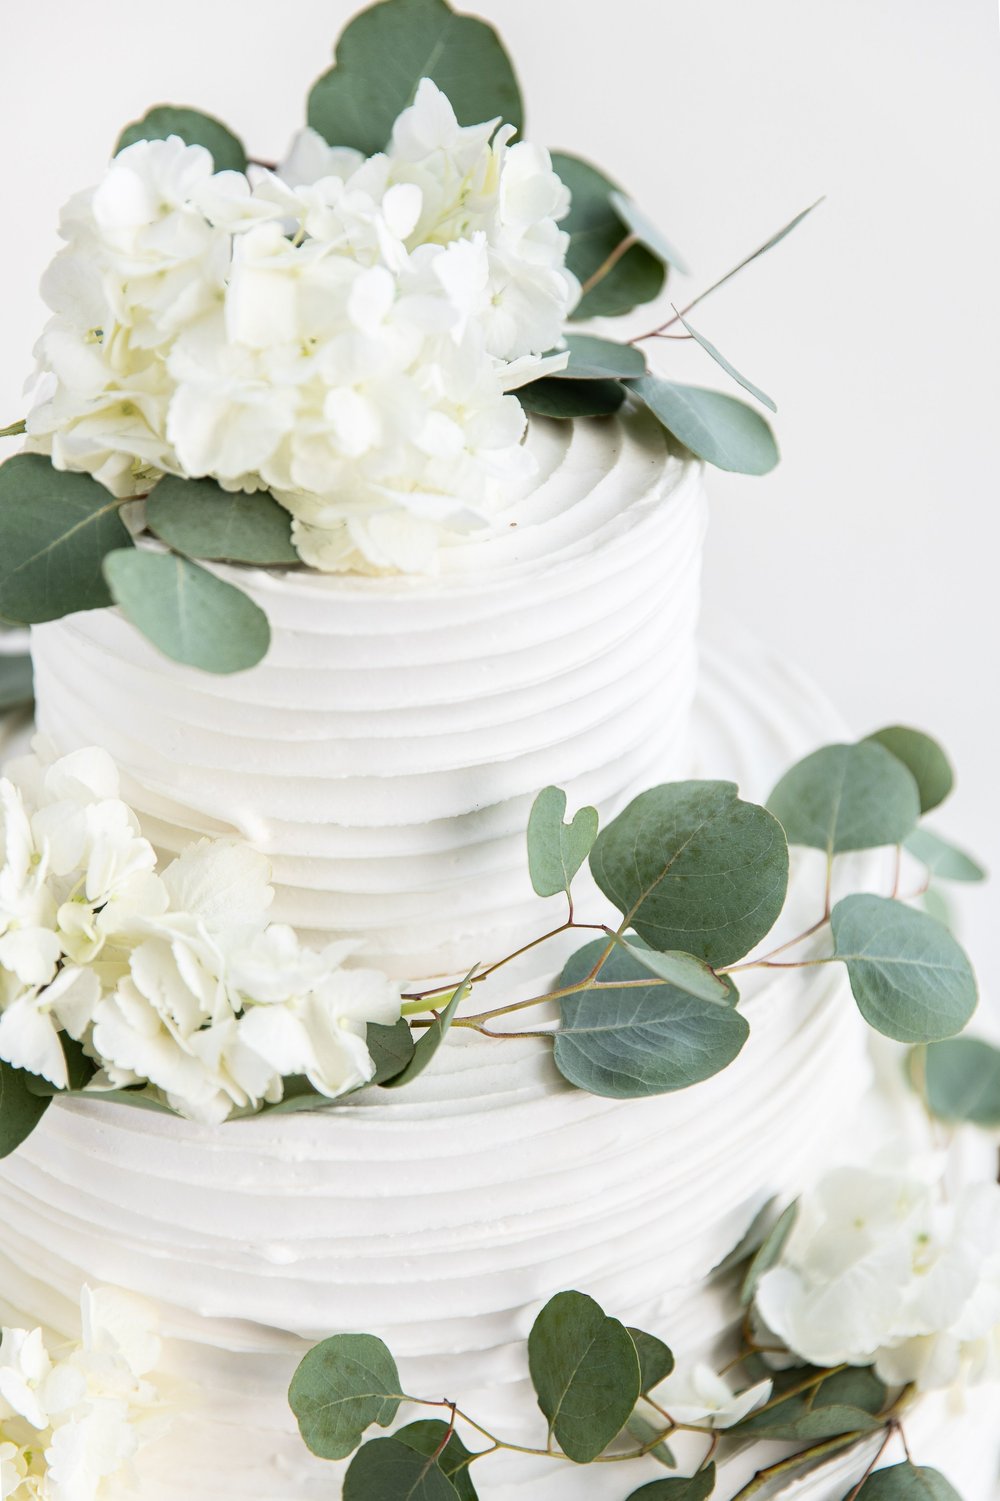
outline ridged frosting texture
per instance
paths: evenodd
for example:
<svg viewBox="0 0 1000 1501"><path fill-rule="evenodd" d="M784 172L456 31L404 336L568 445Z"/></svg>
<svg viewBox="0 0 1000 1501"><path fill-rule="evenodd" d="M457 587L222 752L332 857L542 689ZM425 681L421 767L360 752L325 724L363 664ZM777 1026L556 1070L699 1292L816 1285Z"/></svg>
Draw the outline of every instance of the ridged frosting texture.
<svg viewBox="0 0 1000 1501"><path fill-rule="evenodd" d="M699 465L673 455L658 425L637 414L583 424L533 420L529 436L537 480L501 517L501 531L448 549L434 579L364 578L221 568L262 605L272 622L272 649L256 669L219 679L161 657L116 611L95 611L39 627L33 632L39 726L63 752L84 744L103 744L122 768L124 792L156 845L173 852L203 833L239 832L271 857L277 894L274 916L312 934L363 936L366 961L407 977L451 972L502 949L540 915L527 878L523 835L532 798L548 782L566 787L572 803L594 802L607 817L653 780L682 773L688 758L704 506Z"/></svg>

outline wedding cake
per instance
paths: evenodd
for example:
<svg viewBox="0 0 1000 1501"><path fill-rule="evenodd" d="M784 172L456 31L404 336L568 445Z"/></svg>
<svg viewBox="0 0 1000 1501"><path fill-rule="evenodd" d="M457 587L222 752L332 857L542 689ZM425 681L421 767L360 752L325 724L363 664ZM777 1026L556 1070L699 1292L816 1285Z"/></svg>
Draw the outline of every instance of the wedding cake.
<svg viewBox="0 0 1000 1501"><path fill-rule="evenodd" d="M615 315L656 295L675 253L597 168L520 143L517 82L493 32L436 0L385 0L353 22L310 100L310 125L280 168L248 165L236 137L209 116L163 107L128 129L102 182L65 209L24 452L0 468L0 615L32 626L36 739L0 780L0 1132L0 1494L4 1501L237 1501L476 1501L699 1501L783 1495L817 1501L984 1501L997 1493L1000 1353L1000 1054L964 1029L977 998L965 953L916 897L979 869L918 819L950 790L951 770L935 741L896 725L856 745L811 685L742 638L698 638L705 462L761 473L777 459L769 427L755 407L651 374L642 344L565 331L566 318ZM381 63L387 37L399 55L436 58L401 83ZM687 308L651 332L677 326L769 405L686 321Z"/></svg>

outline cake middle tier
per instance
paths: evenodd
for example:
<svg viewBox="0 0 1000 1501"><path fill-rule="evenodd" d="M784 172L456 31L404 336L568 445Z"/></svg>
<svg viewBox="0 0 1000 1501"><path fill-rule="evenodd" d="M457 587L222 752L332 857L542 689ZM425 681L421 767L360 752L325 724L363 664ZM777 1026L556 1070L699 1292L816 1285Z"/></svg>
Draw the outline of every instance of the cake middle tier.
<svg viewBox="0 0 1000 1501"><path fill-rule="evenodd" d="M223 678L179 665L159 654L116 610L97 610L34 628L33 637L39 727L61 754L90 743L107 748L122 770L123 794L142 818L144 832L165 852L177 852L199 835L236 834L270 857L277 896L273 916L311 935L362 937L365 961L407 978L448 973L497 956L537 924L540 914L528 880L524 835L532 798L546 784L566 787L571 806L594 802L605 820L650 783L685 774L696 671L695 645L704 508L699 465L672 454L659 426L635 414L581 425L534 419L527 439L537 462L537 481L503 514L500 533L449 548L434 578L323 576L307 570L218 569L260 603L271 621L272 647L259 667Z"/></svg>

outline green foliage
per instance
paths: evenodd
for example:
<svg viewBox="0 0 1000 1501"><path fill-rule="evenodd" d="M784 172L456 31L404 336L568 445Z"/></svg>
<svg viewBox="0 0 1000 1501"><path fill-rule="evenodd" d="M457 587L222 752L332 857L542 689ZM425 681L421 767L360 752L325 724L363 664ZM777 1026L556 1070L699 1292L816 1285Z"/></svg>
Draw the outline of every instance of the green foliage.
<svg viewBox="0 0 1000 1501"><path fill-rule="evenodd" d="M0 618L23 625L56 619L75 611L104 607L112 602L101 568L103 558L114 549L131 549L131 536L120 518L120 504L90 475L57 470L44 455L24 454L15 456L0 466Z"/></svg>
<svg viewBox="0 0 1000 1501"><path fill-rule="evenodd" d="M778 464L779 452L773 432L759 412L732 396L698 387L683 385L648 375L627 382L628 386L650 410L666 430L695 455L723 470L758 476L769 472Z"/></svg>
<svg viewBox="0 0 1000 1501"><path fill-rule="evenodd" d="M728 375L772 412L776 412L777 408L772 398L737 370L708 339L692 326L686 318L678 314L679 321L697 343Z"/></svg>
<svg viewBox="0 0 1000 1501"><path fill-rule="evenodd" d="M171 548L191 558L261 565L294 565L301 561L291 541L291 515L266 491L247 493L226 491L212 479L189 480L167 475L155 486L146 504L147 527Z"/></svg>
<svg viewBox="0 0 1000 1501"><path fill-rule="evenodd" d="M1000 1050L984 1040L971 1037L955 1037L912 1050L909 1060L910 1076L932 1114L947 1122L965 1122L989 1129L1000 1129Z"/></svg>
<svg viewBox="0 0 1000 1501"><path fill-rule="evenodd" d="M640 1369L640 1386L642 1394L648 1393L668 1377L674 1368L674 1357L668 1346L660 1339L640 1329L629 1326L628 1332L632 1338L638 1356Z"/></svg>
<svg viewBox="0 0 1000 1501"><path fill-rule="evenodd" d="M877 1030L899 1042L922 1043L941 1040L959 1033L974 1013L977 1000L976 980L966 954L950 933L934 919L899 902L873 895L861 894L846 897L834 907L831 918L835 956L846 963L853 993L864 1018Z"/></svg>
<svg viewBox="0 0 1000 1501"><path fill-rule="evenodd" d="M650 1482L630 1494L625 1501L706 1501L715 1488L716 1470L713 1462L690 1477L671 1477Z"/></svg>
<svg viewBox="0 0 1000 1501"><path fill-rule="evenodd" d="M626 938L618 936L616 942L624 949L645 969L659 978L665 979L678 989L709 1003L728 1006L735 1003L735 988L726 977L717 976L709 966L691 954L679 951L658 952L640 943L630 943Z"/></svg>
<svg viewBox="0 0 1000 1501"><path fill-rule="evenodd" d="M753 1256L746 1273L741 1292L741 1305L747 1308L752 1302L762 1276L778 1262L794 1226L797 1216L797 1204L793 1202L784 1209Z"/></svg>
<svg viewBox="0 0 1000 1501"><path fill-rule="evenodd" d="M468 1467L473 1457L456 1432L448 1433L448 1425L442 1419L426 1419L416 1421L397 1431L393 1437L426 1457L436 1457L438 1467L449 1478L457 1493L460 1501L479 1501Z"/></svg>
<svg viewBox="0 0 1000 1501"><path fill-rule="evenodd" d="M768 807L782 823L790 843L822 849L832 856L844 852L900 843L913 831L921 812L917 784L907 767L880 745L864 742L824 747L801 760L782 777L768 800Z"/></svg>
<svg viewBox="0 0 1000 1501"><path fill-rule="evenodd" d="M918 827L903 841L905 849L926 866L930 874L938 880L967 882L979 882L986 878L986 871L967 854L926 827Z"/></svg>
<svg viewBox="0 0 1000 1501"><path fill-rule="evenodd" d="M366 1044L376 1067L372 1084L386 1084L401 1074L413 1059L415 1048L411 1030L405 1018L401 1017L392 1025L368 1023L366 1029Z"/></svg>
<svg viewBox="0 0 1000 1501"><path fill-rule="evenodd" d="M936 1469L915 1466L909 1460L899 1464L876 1470L866 1478L857 1495L856 1501L961 1501L959 1494L946 1478Z"/></svg>
<svg viewBox="0 0 1000 1501"><path fill-rule="evenodd" d="M659 786L637 796L597 838L589 860L596 883L646 943L659 951L683 950L716 967L739 961L770 929L782 910L788 882L788 849L782 827L766 809L740 800L735 783L692 780Z"/></svg>
<svg viewBox="0 0 1000 1501"><path fill-rule="evenodd" d="M140 140L162 140L171 135L179 136L187 145L202 145L212 153L215 171L232 170L246 172L247 156L241 141L218 119L194 109L170 105L161 105L150 110L142 119L132 123L123 130L114 149L115 156L125 148Z"/></svg>
<svg viewBox="0 0 1000 1501"><path fill-rule="evenodd" d="M563 420L611 415L621 407L625 398L625 389L619 382L608 380L567 381L555 376L548 376L520 387L514 392L525 411L536 415Z"/></svg>
<svg viewBox="0 0 1000 1501"><path fill-rule="evenodd" d="M739 1054L750 1032L746 1021L734 1008L707 1003L671 985L651 983L647 985L629 983L613 989L587 989L560 999L560 1027L555 1036L554 1057L557 1068L571 1083L594 1094L615 1098L637 1098L684 1089L721 1071ZM616 946L597 975L601 983L642 981L649 973L630 951ZM599 939L572 955L560 977L558 988L578 983L590 973L605 944Z"/></svg>
<svg viewBox="0 0 1000 1501"><path fill-rule="evenodd" d="M112 597L128 620L170 659L215 673L228 674L255 666L265 655L270 643L270 629L265 614L245 593L195 563L176 555L130 548L109 553L104 559L104 573Z"/></svg>
<svg viewBox="0 0 1000 1501"><path fill-rule="evenodd" d="M0 1059L0 1158L8 1156L32 1133L51 1102L51 1096L37 1092L31 1086L37 1077Z"/></svg>
<svg viewBox="0 0 1000 1501"><path fill-rule="evenodd" d="M408 1062L401 1070L383 1082L384 1088L395 1088L404 1086L422 1073L432 1060L441 1044L462 1001L469 992L469 982L478 965L474 967L452 994L447 1003L416 1043Z"/></svg>
<svg viewBox="0 0 1000 1501"><path fill-rule="evenodd" d="M620 191L615 183L590 163L566 153L553 153L553 167L570 190L572 197L570 213L559 226L571 235L567 264L582 284L600 268L628 233L629 228L613 205L612 196ZM577 319L620 315L656 297L662 289L666 273L662 261L641 243L631 247L602 279L581 300L571 316Z"/></svg>
<svg viewBox="0 0 1000 1501"><path fill-rule="evenodd" d="M569 892L572 881L589 854L598 833L598 815L596 809L588 806L579 809L568 824L564 822L567 802L566 792L551 785L542 790L535 799L529 816L527 835L529 872L533 888L539 896L546 897Z"/></svg>
<svg viewBox="0 0 1000 1501"><path fill-rule="evenodd" d="M375 1439L362 1447L349 1466L342 1490L342 1501L456 1501L459 1493L437 1462L397 1437Z"/></svg>
<svg viewBox="0 0 1000 1501"><path fill-rule="evenodd" d="M591 1297L572 1291L558 1294L544 1306L534 1323L528 1341L529 1368L539 1405L549 1424L549 1431L569 1458L581 1464L593 1461L622 1430L640 1395L640 1367L636 1347L627 1329L618 1320L608 1317Z"/></svg>
<svg viewBox="0 0 1000 1501"><path fill-rule="evenodd" d="M335 65L314 84L308 100L308 123L332 145L354 147L369 156L386 148L396 117L412 102L421 79L428 76L448 96L461 126L477 124L497 116L523 130L523 108L518 83L508 56L492 27L474 17L455 14L445 0L384 0L353 18L336 44Z"/></svg>
<svg viewBox="0 0 1000 1501"><path fill-rule="evenodd" d="M675 1469L677 1465L676 1458L665 1441L653 1442L663 1430L663 1424L653 1425L642 1413L639 1407L630 1417L626 1425L625 1431L647 1450L647 1456L668 1469Z"/></svg>
<svg viewBox="0 0 1000 1501"><path fill-rule="evenodd" d="M867 742L880 744L906 766L917 783L922 814L928 812L945 800L954 787L954 773L946 754L938 743L923 732L903 726L889 726L867 737Z"/></svg>
<svg viewBox="0 0 1000 1501"><path fill-rule="evenodd" d="M338 1334L322 1342L307 1353L296 1370L289 1391L289 1401L308 1449L322 1459L343 1459L357 1448L365 1431L374 1424L386 1428L393 1420L404 1397L395 1361L383 1341L370 1334Z"/></svg>
<svg viewBox="0 0 1000 1501"><path fill-rule="evenodd" d="M608 195L611 207L629 233L655 257L662 262L673 267L682 274L688 274L688 268L683 259L659 228L634 202L618 190L614 190Z"/></svg>
<svg viewBox="0 0 1000 1501"><path fill-rule="evenodd" d="M11 655L0 655L0 713L19 707L30 705L33 700L34 694L32 661L29 654L15 656Z"/></svg>
<svg viewBox="0 0 1000 1501"><path fill-rule="evenodd" d="M616 379L642 376L646 370L645 354L633 346L608 340L593 335L566 335L565 343L570 355L569 363L563 371L555 373L551 378L577 380Z"/></svg>

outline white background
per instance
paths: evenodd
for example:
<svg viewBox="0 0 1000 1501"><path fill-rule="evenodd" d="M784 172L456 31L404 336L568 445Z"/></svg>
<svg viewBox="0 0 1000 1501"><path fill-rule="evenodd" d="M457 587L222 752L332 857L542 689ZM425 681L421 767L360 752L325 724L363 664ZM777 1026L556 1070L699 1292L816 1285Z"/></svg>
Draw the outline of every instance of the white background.
<svg viewBox="0 0 1000 1501"><path fill-rule="evenodd" d="M705 585L710 609L718 602L766 642L808 667L860 733L892 719L921 725L945 737L961 772L959 791L940 824L980 852L1000 874L1000 726L995 575L1000 544L1000 45L994 0L481 0L479 11L500 25L521 72L532 138L594 158L647 208L697 269L698 277L671 289L680 298L706 284L822 192L829 200L794 237L705 306L699 327L778 402L783 465L766 481L711 474L714 514ZM20 388L44 311L33 290L54 247L58 206L96 176L122 125L161 100L200 105L224 118L259 156L279 155L302 117L305 89L328 63L333 39L354 6L347 0L89 0L19 6L16 33L6 29L0 71L4 180L0 424L23 415ZM658 349L663 370L696 384L726 381L692 344ZM980 889L963 899L967 939L983 966L996 893Z"/></svg>

